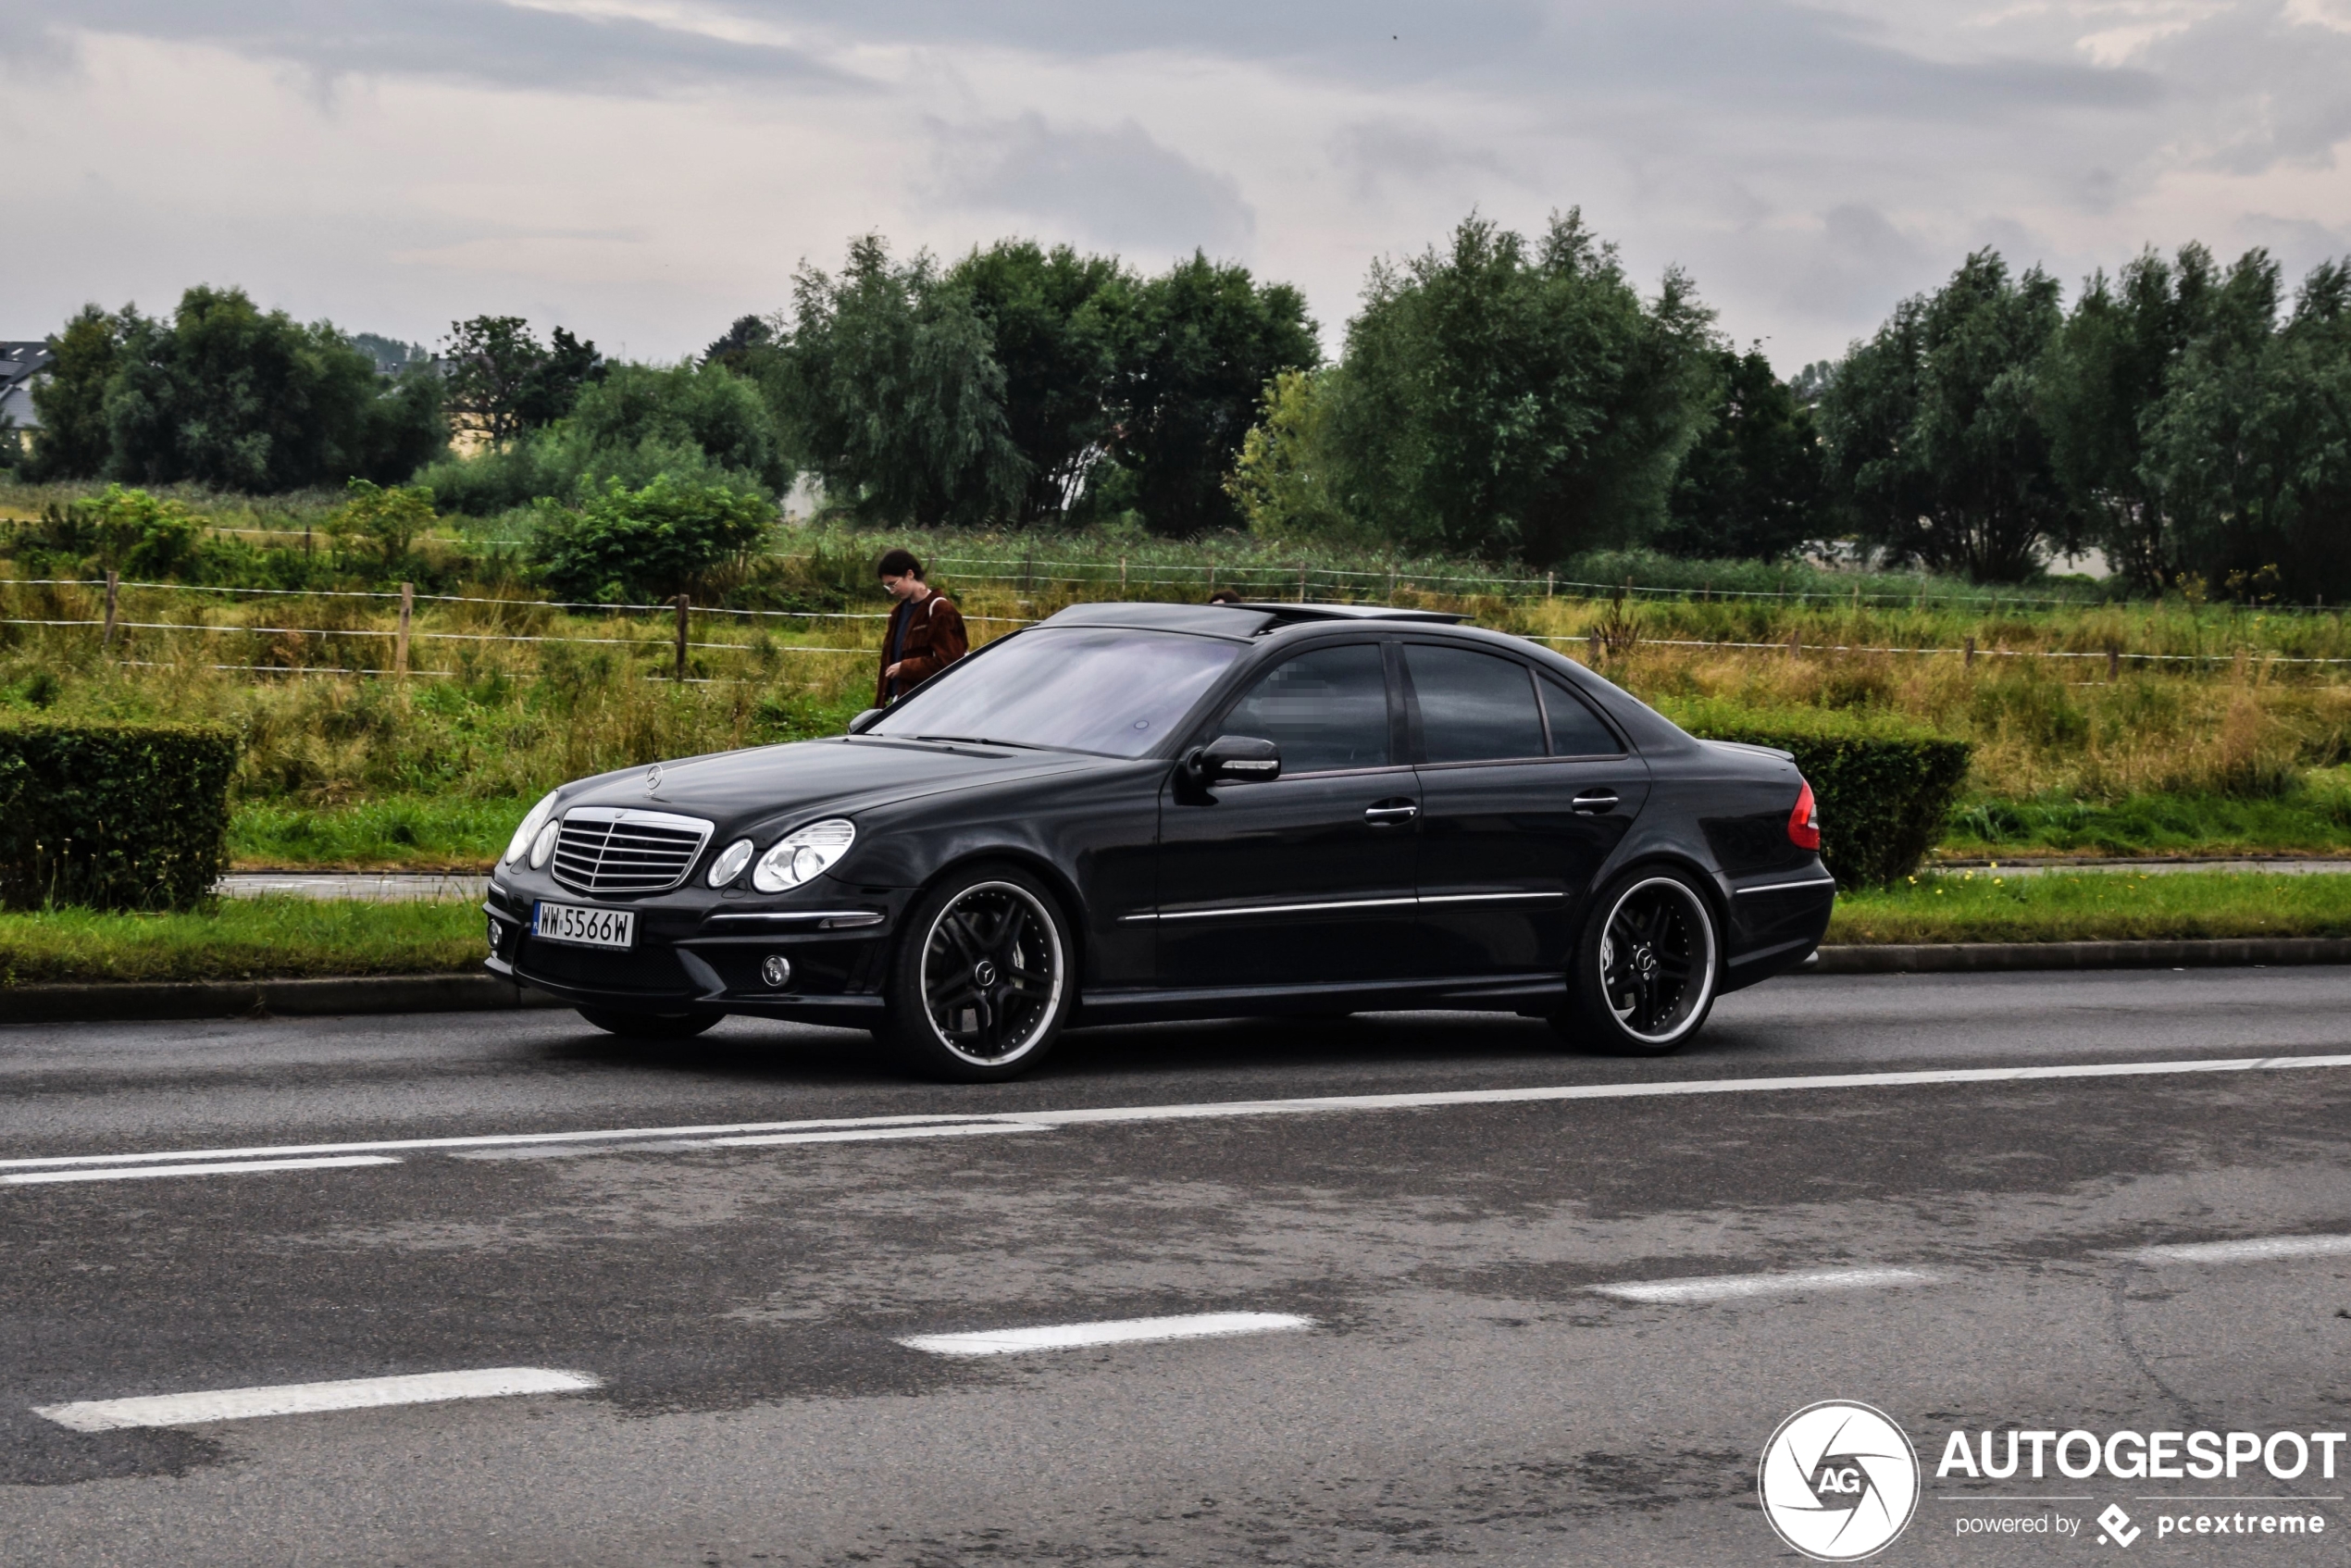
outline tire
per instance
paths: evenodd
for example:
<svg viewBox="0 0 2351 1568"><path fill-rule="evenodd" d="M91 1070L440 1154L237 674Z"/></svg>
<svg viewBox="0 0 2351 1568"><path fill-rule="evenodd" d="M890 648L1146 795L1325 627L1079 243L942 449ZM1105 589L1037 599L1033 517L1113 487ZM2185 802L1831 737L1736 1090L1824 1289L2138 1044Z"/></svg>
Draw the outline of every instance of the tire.
<svg viewBox="0 0 2351 1568"><path fill-rule="evenodd" d="M1720 926L1703 890L1680 871L1656 865L1629 872L1606 888L1577 942L1569 974L1569 1009L1553 1022L1567 1038L1614 1055L1661 1056L1680 1049L1701 1029L1717 992L1721 964Z"/></svg>
<svg viewBox="0 0 2351 1568"><path fill-rule="evenodd" d="M889 1007L882 1038L910 1069L926 1076L958 1083L1013 1078L1042 1060L1055 1041L1075 1002L1071 936L1057 900L1035 878L1014 867L983 865L953 872L917 902L902 932L886 989Z"/></svg>
<svg viewBox="0 0 2351 1568"><path fill-rule="evenodd" d="M719 1022L722 1014L662 1015L597 1008L581 1007L576 1011L586 1022L606 1032L621 1037L641 1039L686 1039L701 1035Z"/></svg>

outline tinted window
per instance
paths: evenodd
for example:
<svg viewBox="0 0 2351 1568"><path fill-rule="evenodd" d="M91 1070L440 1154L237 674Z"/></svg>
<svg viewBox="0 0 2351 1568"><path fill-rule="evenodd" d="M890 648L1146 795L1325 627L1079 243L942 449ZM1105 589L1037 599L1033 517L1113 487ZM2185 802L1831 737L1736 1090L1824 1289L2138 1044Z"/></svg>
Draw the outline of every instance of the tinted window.
<svg viewBox="0 0 2351 1568"><path fill-rule="evenodd" d="M1623 750L1622 743L1581 700L1547 675L1541 680L1544 703L1550 728L1553 754L1565 756L1615 755Z"/></svg>
<svg viewBox="0 0 2351 1568"><path fill-rule="evenodd" d="M1223 722L1222 734L1270 739L1280 749L1283 775L1387 765L1389 761L1389 725L1382 654L1377 644L1351 644L1313 650L1286 661L1259 680Z"/></svg>
<svg viewBox="0 0 2351 1568"><path fill-rule="evenodd" d="M1404 652L1419 709L1424 759L1434 764L1544 756L1543 733L1532 680L1526 668L1511 660L1473 650L1407 644Z"/></svg>
<svg viewBox="0 0 2351 1568"><path fill-rule="evenodd" d="M1137 757L1166 734L1247 645L1221 639L1126 628L1064 628L1024 631L928 680L871 728L869 734L988 740Z"/></svg>

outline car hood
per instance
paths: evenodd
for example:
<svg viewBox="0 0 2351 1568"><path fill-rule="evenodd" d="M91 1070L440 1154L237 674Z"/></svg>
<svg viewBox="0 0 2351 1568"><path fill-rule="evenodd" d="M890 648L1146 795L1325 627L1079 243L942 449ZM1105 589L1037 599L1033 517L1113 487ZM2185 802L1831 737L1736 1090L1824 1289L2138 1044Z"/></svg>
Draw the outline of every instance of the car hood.
<svg viewBox="0 0 2351 1568"><path fill-rule="evenodd" d="M1102 760L1086 754L858 737L797 742L665 762L648 767L637 767L586 779L566 789L560 808L596 805L673 812L714 819L723 830L782 815L802 817L818 811L851 813L943 790L1057 775L1098 765Z"/></svg>

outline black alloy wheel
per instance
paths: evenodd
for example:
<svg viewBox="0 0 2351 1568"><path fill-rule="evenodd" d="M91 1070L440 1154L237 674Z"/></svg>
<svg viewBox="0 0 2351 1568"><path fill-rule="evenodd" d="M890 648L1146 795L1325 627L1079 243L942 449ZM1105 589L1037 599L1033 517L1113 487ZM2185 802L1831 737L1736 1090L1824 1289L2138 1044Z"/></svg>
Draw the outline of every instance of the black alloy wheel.
<svg viewBox="0 0 2351 1568"><path fill-rule="evenodd" d="M1715 916L1703 892L1679 872L1655 867L1632 872L1615 881L1594 904L1595 914L1579 941L1570 980L1570 1010L1558 1021L1563 1033L1614 1054L1660 1055L1677 1050L1700 1028L1714 999L1720 962Z"/></svg>
<svg viewBox="0 0 2351 1568"><path fill-rule="evenodd" d="M606 1032L624 1037L642 1039L688 1039L703 1034L720 1021L722 1014L663 1015L608 1009L582 1007L577 1010L583 1020Z"/></svg>
<svg viewBox="0 0 2351 1568"><path fill-rule="evenodd" d="M884 1035L915 1071L953 1081L985 1081L1014 1076L1039 1061L1050 1049L1074 1002L1069 965L1070 939L1054 898L1026 873L1001 866L973 869L951 877L918 902L905 927L889 985L889 1017Z"/></svg>

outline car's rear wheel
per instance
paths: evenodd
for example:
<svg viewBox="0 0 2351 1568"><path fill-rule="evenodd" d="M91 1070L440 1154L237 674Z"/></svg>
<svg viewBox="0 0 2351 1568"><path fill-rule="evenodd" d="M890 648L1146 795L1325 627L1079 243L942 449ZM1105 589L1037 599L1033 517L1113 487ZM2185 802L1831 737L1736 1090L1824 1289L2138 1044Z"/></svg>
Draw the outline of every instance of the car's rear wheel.
<svg viewBox="0 0 2351 1568"><path fill-rule="evenodd" d="M720 1021L721 1014L665 1015L619 1010L583 1007L577 1010L583 1020L603 1030L619 1036L642 1039L684 1039L701 1035Z"/></svg>
<svg viewBox="0 0 2351 1568"><path fill-rule="evenodd" d="M1035 878L1013 866L983 866L953 874L917 902L903 928L888 987L889 1014L883 1037L911 1068L927 1076L952 1081L989 1081L1013 1077L1041 1060L1056 1039L1074 1002L1070 935L1057 902Z"/></svg>
<svg viewBox="0 0 2351 1568"><path fill-rule="evenodd" d="M1721 945L1714 913L1703 891L1680 871L1650 866L1628 873L1605 889L1577 945L1569 977L1569 1010L1555 1022L1570 1039L1615 1054L1662 1055L1679 1049L1701 1028L1716 994Z"/></svg>

